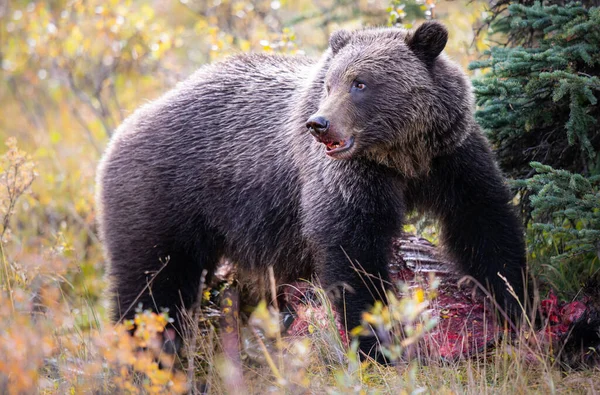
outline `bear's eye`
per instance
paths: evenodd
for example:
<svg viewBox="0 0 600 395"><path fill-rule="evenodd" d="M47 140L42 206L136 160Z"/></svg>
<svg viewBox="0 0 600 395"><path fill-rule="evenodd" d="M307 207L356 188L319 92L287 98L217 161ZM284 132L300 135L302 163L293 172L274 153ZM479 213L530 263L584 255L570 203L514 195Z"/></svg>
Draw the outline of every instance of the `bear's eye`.
<svg viewBox="0 0 600 395"><path fill-rule="evenodd" d="M331 85L327 84L326 87L326 93L329 94L331 89Z"/></svg>
<svg viewBox="0 0 600 395"><path fill-rule="evenodd" d="M352 85L352 89L354 90L363 91L365 88L366 90L366 84L357 80L355 80Z"/></svg>

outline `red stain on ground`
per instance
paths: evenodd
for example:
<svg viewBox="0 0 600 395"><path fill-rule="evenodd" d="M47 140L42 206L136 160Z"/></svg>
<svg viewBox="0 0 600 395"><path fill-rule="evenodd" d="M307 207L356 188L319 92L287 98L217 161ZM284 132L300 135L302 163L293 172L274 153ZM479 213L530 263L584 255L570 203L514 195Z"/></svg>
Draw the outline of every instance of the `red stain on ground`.
<svg viewBox="0 0 600 395"><path fill-rule="evenodd" d="M475 291L472 285L458 285L458 278L450 273L444 265L436 265L435 247L422 239L415 238L397 242L395 246L394 261L390 266L390 275L394 283L402 282L410 287L426 287L428 272L433 272L440 283L437 294L431 305L432 315L439 317L439 323L431 332L427 334L419 348L418 353L446 360L454 360L481 354L487 349L494 346L503 334L514 335L510 330L506 331L496 320L492 303L483 293ZM287 335L296 336L310 335L315 326L323 328L332 324L327 311L317 303L308 284L293 284L286 289L284 298L286 303L296 312L296 317L287 331ZM539 334L543 341L552 344L566 337L572 325L583 317L588 309L586 301L560 302L554 293L550 293L547 299L541 302L540 312L545 322ZM343 339L347 340L347 332L338 318L336 325ZM425 265L415 264L419 258L430 262ZM411 262L410 256L417 258Z"/></svg>

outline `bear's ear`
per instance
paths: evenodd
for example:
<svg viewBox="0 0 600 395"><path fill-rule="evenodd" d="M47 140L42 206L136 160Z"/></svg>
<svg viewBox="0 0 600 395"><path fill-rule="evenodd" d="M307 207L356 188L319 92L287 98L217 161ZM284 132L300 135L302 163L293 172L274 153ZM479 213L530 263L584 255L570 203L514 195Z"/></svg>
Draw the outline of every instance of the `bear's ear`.
<svg viewBox="0 0 600 395"><path fill-rule="evenodd" d="M427 21L417 28L413 33L408 35L406 41L408 46L415 54L418 57L429 66L435 60L445 47L448 39L448 32L445 26L436 21Z"/></svg>
<svg viewBox="0 0 600 395"><path fill-rule="evenodd" d="M337 30L331 34L329 41L329 47L331 48L334 55L341 50L349 41L352 35L346 30Z"/></svg>

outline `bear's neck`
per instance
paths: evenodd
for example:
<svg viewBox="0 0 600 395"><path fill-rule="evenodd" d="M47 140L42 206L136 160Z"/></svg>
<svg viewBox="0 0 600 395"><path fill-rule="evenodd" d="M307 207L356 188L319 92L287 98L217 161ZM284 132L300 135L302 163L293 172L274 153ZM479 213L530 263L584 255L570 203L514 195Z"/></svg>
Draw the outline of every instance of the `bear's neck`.
<svg viewBox="0 0 600 395"><path fill-rule="evenodd" d="M427 149L424 145L417 145L412 150L397 146L393 146L386 150L369 152L366 158L383 166L393 169L399 173L404 177L409 178L416 178L428 172L430 168L432 158L431 151Z"/></svg>
<svg viewBox="0 0 600 395"><path fill-rule="evenodd" d="M464 143L468 136L479 131L479 127L471 112L466 112L449 123L432 125L425 130L413 131L407 134L407 138L400 142L396 142L382 149L375 150L367 153L367 159L395 170L407 178L417 178L427 174L431 168L431 163L434 158L451 154Z"/></svg>

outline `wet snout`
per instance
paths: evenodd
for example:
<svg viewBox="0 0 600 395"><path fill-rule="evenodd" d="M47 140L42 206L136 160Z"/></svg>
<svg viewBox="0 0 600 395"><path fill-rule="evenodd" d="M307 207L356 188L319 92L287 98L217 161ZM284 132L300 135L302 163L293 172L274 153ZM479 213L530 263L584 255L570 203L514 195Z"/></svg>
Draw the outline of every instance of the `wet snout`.
<svg viewBox="0 0 600 395"><path fill-rule="evenodd" d="M327 118L321 115L315 114L308 119L306 123L307 128L311 134L320 143L324 144L326 148L326 154L332 157L337 157L344 152L349 151L352 147L354 143L354 136L344 136L337 127L332 128L331 123Z"/></svg>
<svg viewBox="0 0 600 395"><path fill-rule="evenodd" d="M325 147L325 153L329 156L337 159L350 158L354 147L354 139L353 132L354 118L349 101L348 93L341 90L333 88L330 93L320 105L318 111L308 118L306 125L307 129L317 142L322 143Z"/></svg>
<svg viewBox="0 0 600 395"><path fill-rule="evenodd" d="M315 137L318 138L329 130L330 122L324 117L320 115L315 114L308 119L306 126L311 134Z"/></svg>

